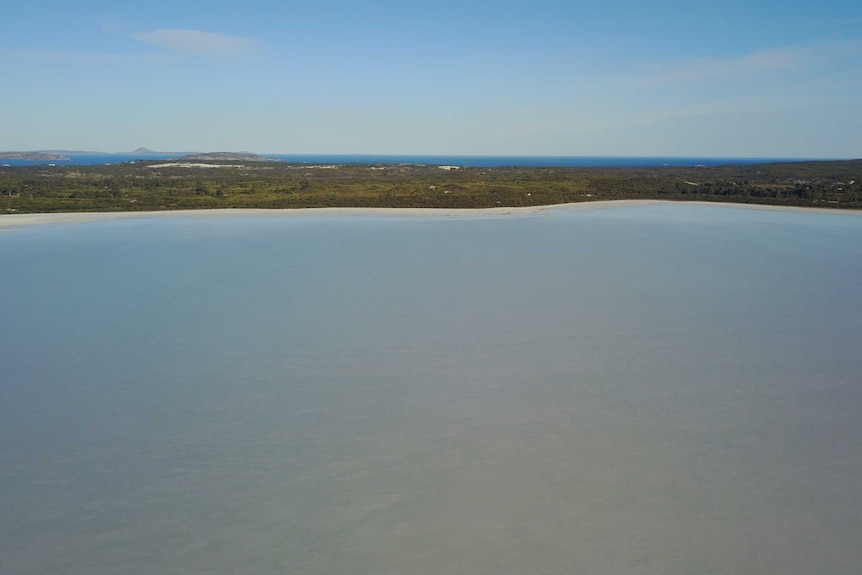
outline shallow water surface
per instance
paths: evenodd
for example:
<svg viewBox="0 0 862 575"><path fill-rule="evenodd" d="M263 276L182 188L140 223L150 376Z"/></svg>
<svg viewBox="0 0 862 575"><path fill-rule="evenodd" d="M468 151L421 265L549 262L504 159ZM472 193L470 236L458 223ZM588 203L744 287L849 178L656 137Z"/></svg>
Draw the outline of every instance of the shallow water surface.
<svg viewBox="0 0 862 575"><path fill-rule="evenodd" d="M659 205L584 211L559 210L520 217L334 217L129 220L34 228L0 235L0 572L14 574L337 573L341 574L422 573L848 574L862 570L862 449L862 291L862 216L763 211L715 206Z"/></svg>

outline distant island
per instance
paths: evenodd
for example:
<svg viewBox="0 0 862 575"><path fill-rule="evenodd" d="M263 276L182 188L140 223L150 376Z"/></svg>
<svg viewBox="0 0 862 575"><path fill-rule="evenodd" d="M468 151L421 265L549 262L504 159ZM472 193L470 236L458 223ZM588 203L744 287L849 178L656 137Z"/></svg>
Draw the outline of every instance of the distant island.
<svg viewBox="0 0 862 575"><path fill-rule="evenodd" d="M209 153L194 153L181 156L173 159L186 161L190 160L201 161L230 161L253 162L281 162L282 160L266 157L261 155L244 152L232 153L234 152L213 152Z"/></svg>
<svg viewBox="0 0 862 575"><path fill-rule="evenodd" d="M62 155L52 153L31 151L32 152L0 152L0 159L5 160L41 161L70 161L70 158Z"/></svg>

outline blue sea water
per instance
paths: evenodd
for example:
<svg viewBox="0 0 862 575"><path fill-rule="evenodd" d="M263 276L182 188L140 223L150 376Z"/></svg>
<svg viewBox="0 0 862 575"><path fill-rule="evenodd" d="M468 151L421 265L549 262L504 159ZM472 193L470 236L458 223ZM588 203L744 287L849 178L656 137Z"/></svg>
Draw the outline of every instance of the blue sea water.
<svg viewBox="0 0 862 575"><path fill-rule="evenodd" d="M34 227L0 234L0 565L3 574L350 573L639 574L846 575L862 568L862 450L862 295L862 217L855 214L781 212L727 207L665 204L607 209L562 208L525 216L396 217L324 216L208 218L160 217Z"/></svg>
<svg viewBox="0 0 862 575"><path fill-rule="evenodd" d="M616 156L470 156L448 155L375 155L347 154L265 154L268 157L294 163L327 164L394 164L403 163L433 165L455 165L469 167L495 167L508 166L531 167L638 167L739 165L775 162L801 161L801 158L720 158L698 157L638 157ZM20 166L52 164L57 165L101 165L145 160L166 160L175 158L177 154L64 154L70 161L37 162L18 160L0 160L0 165Z"/></svg>

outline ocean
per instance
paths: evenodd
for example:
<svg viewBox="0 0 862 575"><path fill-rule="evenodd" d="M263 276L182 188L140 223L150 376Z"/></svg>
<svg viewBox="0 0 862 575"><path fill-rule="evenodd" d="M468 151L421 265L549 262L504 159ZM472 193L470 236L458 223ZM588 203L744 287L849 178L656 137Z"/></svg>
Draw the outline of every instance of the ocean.
<svg viewBox="0 0 862 575"><path fill-rule="evenodd" d="M862 295L862 217L852 213L814 213L678 204L598 209L560 208L526 215L147 218L42 226L0 233L0 572L18 574L335 573L644 574L845 575L862 569L862 450Z"/></svg>
<svg viewBox="0 0 862 575"><path fill-rule="evenodd" d="M507 166L530 167L640 167L741 165L777 162L804 161L804 158L740 158L592 156L483 156L443 155L383 155L349 154L264 154L267 157L293 163L326 164L395 164L402 163L436 165L455 165L469 167L498 167ZM175 158L177 154L60 154L71 159L67 161L47 161L0 160L0 166L65 165L99 165L141 161L160 161Z"/></svg>

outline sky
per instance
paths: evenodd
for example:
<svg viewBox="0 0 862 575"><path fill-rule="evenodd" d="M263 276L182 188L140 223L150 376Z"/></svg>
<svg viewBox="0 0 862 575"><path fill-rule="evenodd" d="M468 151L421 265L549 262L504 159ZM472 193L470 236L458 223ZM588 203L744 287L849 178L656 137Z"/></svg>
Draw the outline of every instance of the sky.
<svg viewBox="0 0 862 575"><path fill-rule="evenodd" d="M311 153L839 158L862 158L862 2L851 0L593 1L492 1L285 0L201 1L0 0L0 150L71 150L130 151L140 146L159 151L243 151L292 154Z"/></svg>

